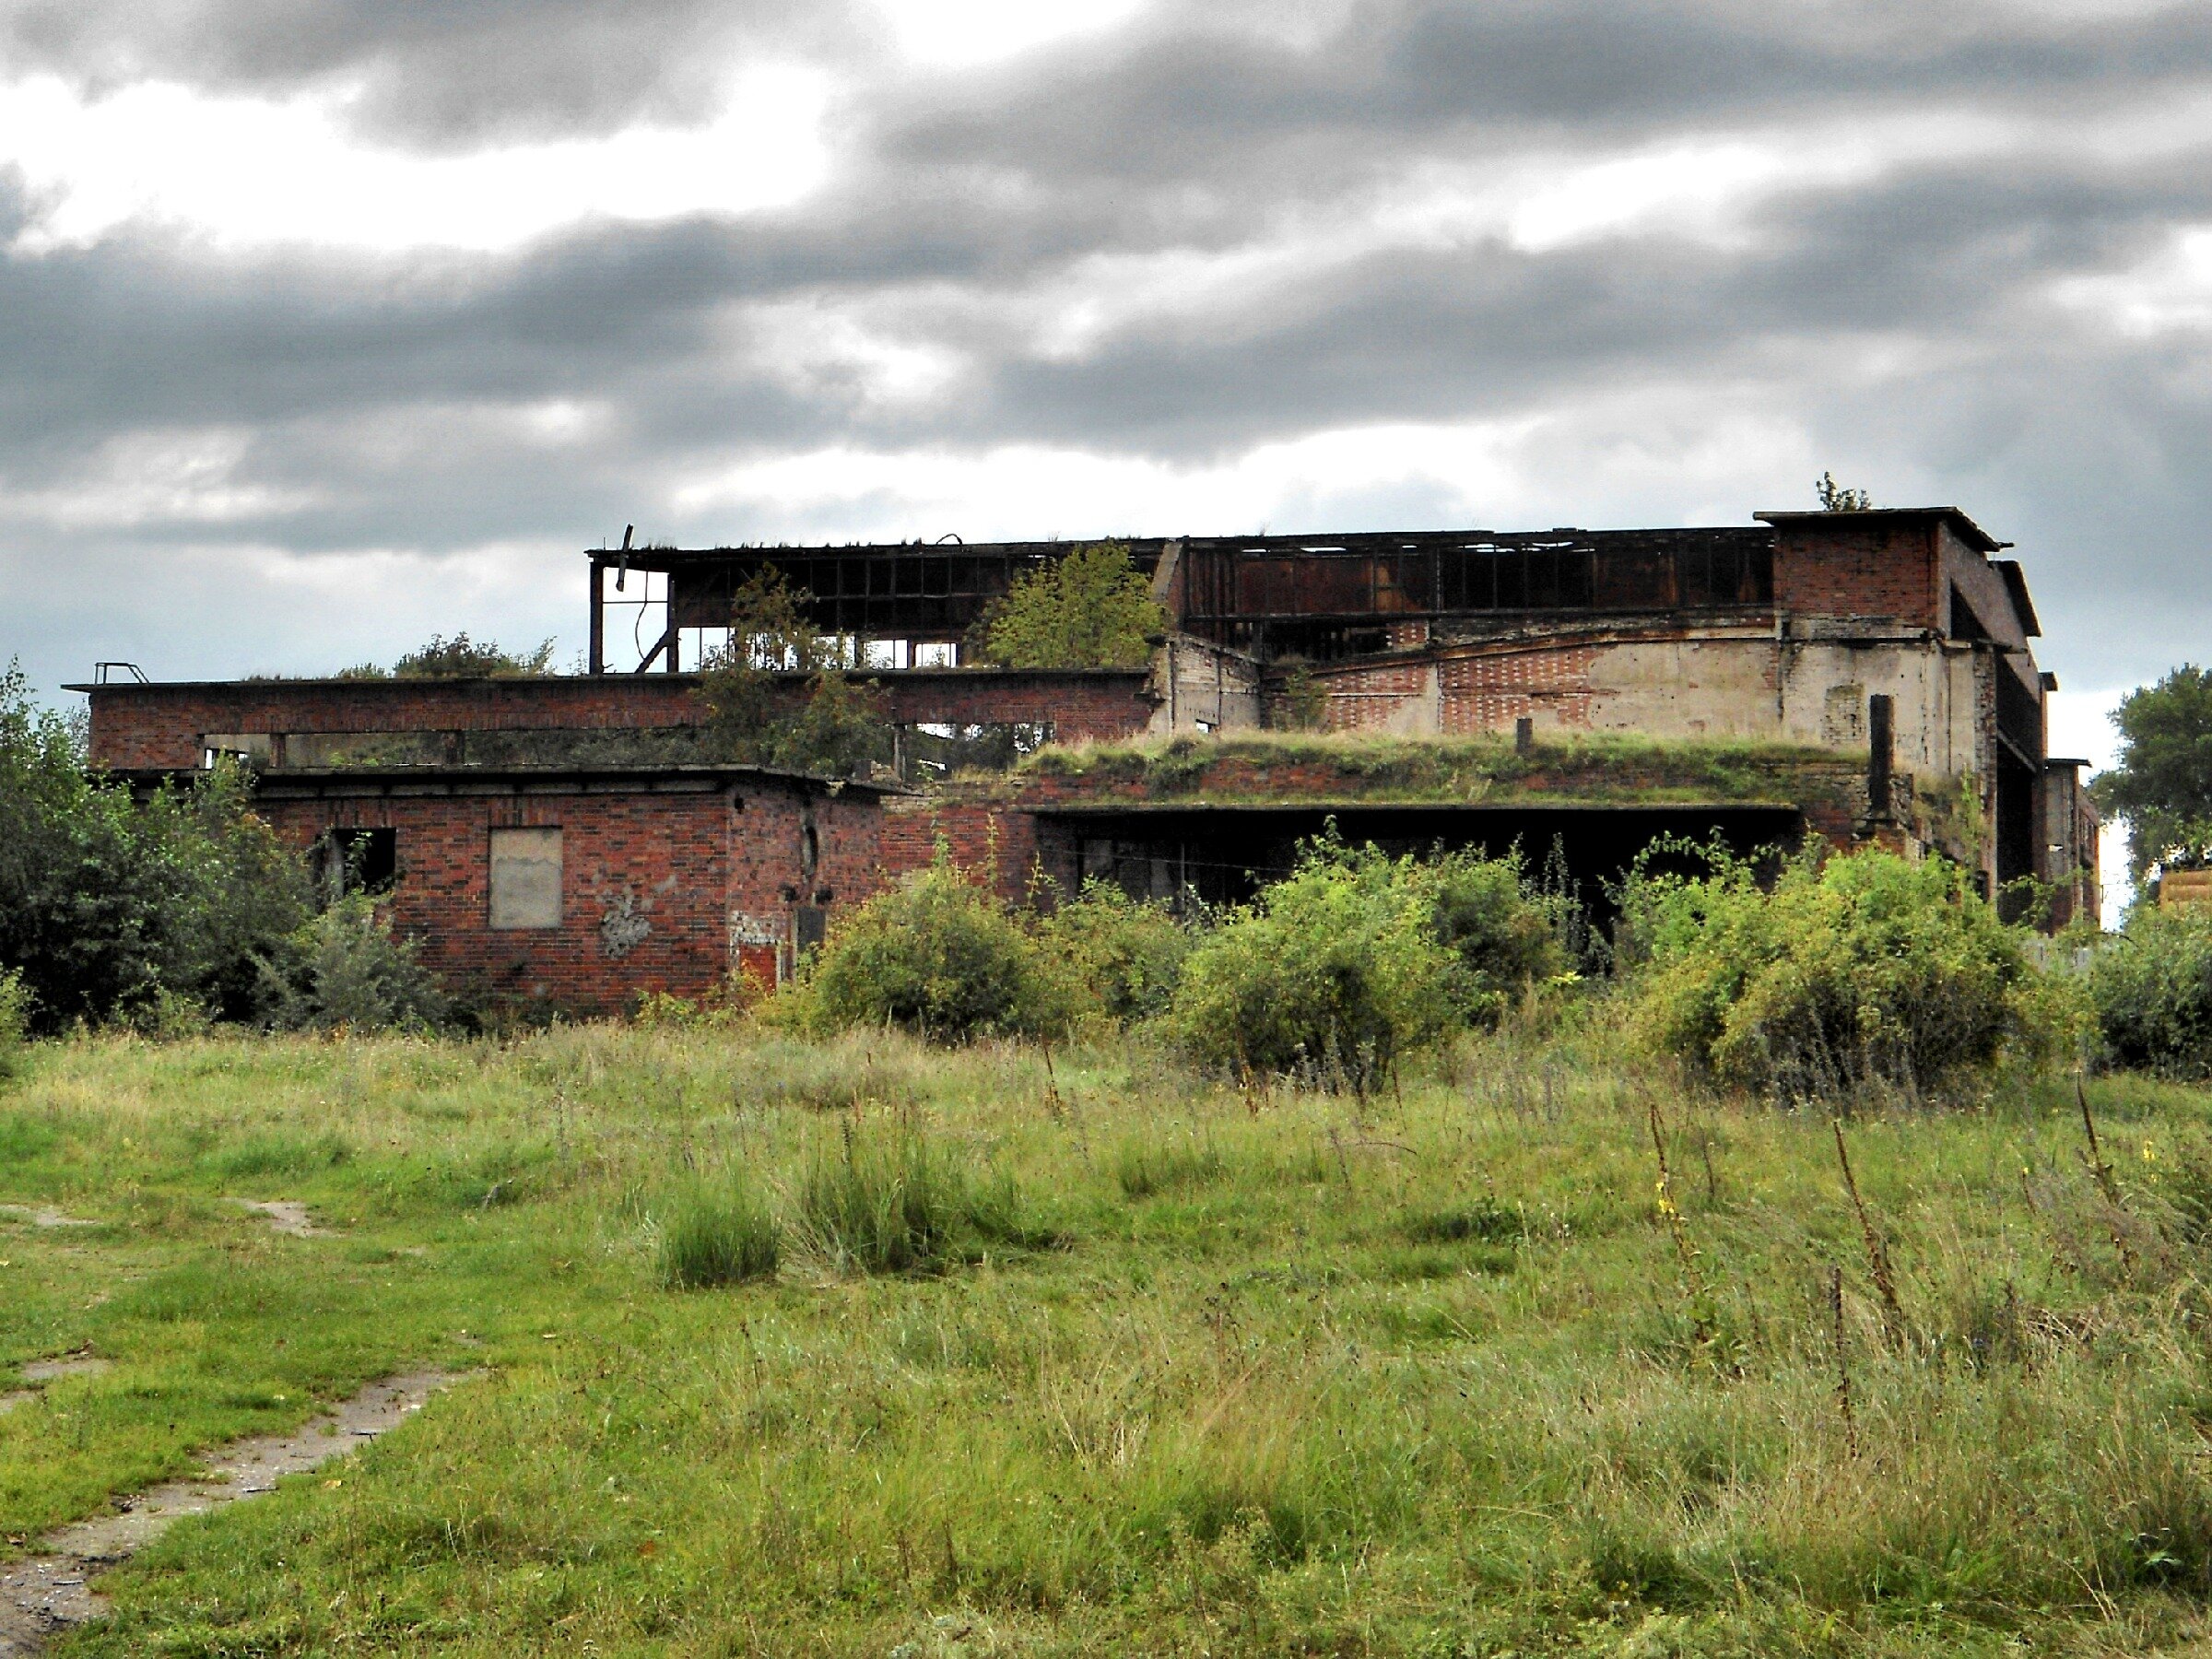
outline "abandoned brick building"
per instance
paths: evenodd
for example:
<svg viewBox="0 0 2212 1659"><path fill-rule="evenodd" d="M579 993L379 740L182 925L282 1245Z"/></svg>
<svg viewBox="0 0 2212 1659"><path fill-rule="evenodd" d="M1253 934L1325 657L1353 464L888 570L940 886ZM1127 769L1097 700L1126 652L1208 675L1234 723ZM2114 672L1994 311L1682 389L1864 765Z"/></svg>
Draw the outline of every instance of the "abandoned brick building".
<svg viewBox="0 0 2212 1659"><path fill-rule="evenodd" d="M1131 539L1126 545L1169 618L1152 663L1140 668L1020 672L966 663L962 647L987 605L1071 543L600 550L588 554L589 670L583 676L462 680L295 679L88 685L94 761L149 783L238 753L258 770L261 809L285 836L391 888L394 920L449 978L582 1011L618 1007L644 990L700 994L735 966L780 976L843 910L946 845L1015 897L1067 890L1092 875L1171 900L1240 897L1326 823L1388 846L1555 847L1580 877L1611 875L1660 832L1719 833L1746 849L1814 836L1965 861L1994 894L2029 877L2046 884L2053 924L2096 913L2097 821L2075 761L2047 755L2038 622L2020 568L1963 512L1947 509L1760 513L1744 527ZM726 641L733 594L771 565L807 596L815 627L843 641L855 675L876 681L899 737L896 764L857 781L673 759L665 739L701 725L696 668Z"/></svg>

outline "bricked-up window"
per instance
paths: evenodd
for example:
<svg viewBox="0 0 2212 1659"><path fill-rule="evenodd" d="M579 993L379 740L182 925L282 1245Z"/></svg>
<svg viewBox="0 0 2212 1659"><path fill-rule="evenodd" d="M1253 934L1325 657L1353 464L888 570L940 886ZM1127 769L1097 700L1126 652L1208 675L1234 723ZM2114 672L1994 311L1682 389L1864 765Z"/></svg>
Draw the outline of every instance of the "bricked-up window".
<svg viewBox="0 0 2212 1659"><path fill-rule="evenodd" d="M494 929L551 929L562 925L562 832L559 828L492 829L489 845L489 926Z"/></svg>

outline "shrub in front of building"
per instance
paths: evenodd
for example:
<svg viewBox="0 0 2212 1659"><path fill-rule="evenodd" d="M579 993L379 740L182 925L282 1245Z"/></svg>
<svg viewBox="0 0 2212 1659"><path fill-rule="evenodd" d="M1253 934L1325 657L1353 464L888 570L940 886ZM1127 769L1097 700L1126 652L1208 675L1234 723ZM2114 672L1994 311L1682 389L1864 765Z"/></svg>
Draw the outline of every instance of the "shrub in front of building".
<svg viewBox="0 0 2212 1659"><path fill-rule="evenodd" d="M397 939L368 894L347 895L316 914L259 959L263 976L261 1023L273 1029L324 1030L429 1030L448 1019L453 1006L429 972L418 961L412 941Z"/></svg>
<svg viewBox="0 0 2212 1659"><path fill-rule="evenodd" d="M1853 856L1796 860L1764 891L1747 865L1723 860L1708 877L1649 879L1631 896L1632 924L1651 954L1637 976L1635 1018L1643 1038L1723 1085L1792 1099L1839 1093L1875 1084L1934 1090L1990 1065L2009 1048L2044 1049L2075 1029L2078 1012L2065 986L2038 974L2025 958L2018 936L1973 889L1968 871L1940 859L1918 863L1871 850Z"/></svg>
<svg viewBox="0 0 2212 1659"><path fill-rule="evenodd" d="M1038 926L1038 938L1079 1018L1124 1028L1156 1016L1168 1007L1194 936L1165 904L1134 899L1117 886L1092 877L1085 881L1075 899L1057 907Z"/></svg>
<svg viewBox="0 0 2212 1659"><path fill-rule="evenodd" d="M1045 951L1010 906L972 881L942 851L935 862L861 905L833 934L785 1002L781 1017L818 1028L894 1025L935 1041L959 1041L997 1035L1054 1035L1065 1030L1071 1016L1064 986Z"/></svg>
<svg viewBox="0 0 2212 1659"><path fill-rule="evenodd" d="M149 801L136 801L128 786L88 775L80 735L58 716L34 708L20 673L0 675L0 970L19 973L33 1029L49 1032L81 1023L140 1022L192 1006L205 1018L251 1019L258 1014L263 981L258 962L311 916L313 898L303 866L252 811L250 778L231 763L218 765L183 789L164 789Z"/></svg>
<svg viewBox="0 0 2212 1659"><path fill-rule="evenodd" d="M2108 1058L2117 1065L2185 1077L2212 1077L2212 908L2164 909L2143 903L2131 913L2123 933L2101 945L2091 959L2086 981Z"/></svg>
<svg viewBox="0 0 2212 1659"><path fill-rule="evenodd" d="M1166 1022L1178 1042L1199 1064L1241 1075L1289 1074L1363 1093L1388 1077L1399 1059L1455 1028L1494 1022L1512 995L1533 979L1559 971L1566 959L1542 910L1522 882L1517 863L1464 853L1431 861L1390 857L1371 846L1353 850L1332 839L1313 843L1293 873L1229 915L1191 950Z"/></svg>

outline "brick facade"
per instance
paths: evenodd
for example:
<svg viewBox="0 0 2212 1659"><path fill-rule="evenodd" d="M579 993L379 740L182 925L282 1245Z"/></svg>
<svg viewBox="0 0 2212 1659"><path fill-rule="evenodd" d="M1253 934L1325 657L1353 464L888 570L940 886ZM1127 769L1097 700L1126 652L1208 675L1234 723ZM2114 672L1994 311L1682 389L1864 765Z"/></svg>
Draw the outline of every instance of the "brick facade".
<svg viewBox="0 0 2212 1659"><path fill-rule="evenodd" d="M714 989L748 948L787 967L800 910L812 907L833 918L876 888L879 819L876 793L767 773L724 771L703 775L534 777L453 772L399 780L329 776L265 780L256 805L280 835L304 852L333 830L387 829L395 832L398 874L388 902L396 931L416 942L422 961L456 993L476 1004L534 1003L580 1014L618 1012L651 992L698 997ZM551 928L496 929L490 925L491 832L516 827L561 830L560 925Z"/></svg>
<svg viewBox="0 0 2212 1659"><path fill-rule="evenodd" d="M475 680L270 680L204 683L112 683L90 688L91 753L100 763L121 771L197 768L207 735L255 735L272 739L271 763L288 764L280 738L418 732L447 735L449 751L439 759L465 762L468 734L486 732L595 731L692 726L704 720L696 675L633 675ZM879 686L894 723L970 725L1006 723L1049 725L1060 740L1125 737L1145 731L1156 707L1147 669L1050 673L986 669L919 669L852 677ZM805 693L805 676L781 676L780 694L794 705Z"/></svg>

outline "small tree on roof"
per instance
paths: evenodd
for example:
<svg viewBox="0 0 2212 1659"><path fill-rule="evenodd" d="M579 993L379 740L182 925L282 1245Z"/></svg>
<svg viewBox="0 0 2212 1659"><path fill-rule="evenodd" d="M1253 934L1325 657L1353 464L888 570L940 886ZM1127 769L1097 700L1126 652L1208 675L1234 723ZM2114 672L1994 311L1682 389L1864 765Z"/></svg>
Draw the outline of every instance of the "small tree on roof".
<svg viewBox="0 0 2212 1659"><path fill-rule="evenodd" d="M865 763L890 759L893 735L875 684L855 685L845 677L841 641L818 631L807 611L813 595L790 584L781 571L769 566L741 585L733 596L729 642L707 660L696 695L709 711L707 731L712 749L724 759L843 775L856 773ZM775 676L794 672L811 676L807 702L796 714L785 713Z"/></svg>
<svg viewBox="0 0 2212 1659"><path fill-rule="evenodd" d="M392 667L394 678L521 677L548 674L555 642L549 638L527 653L508 651L491 641L476 641L464 630L448 639L436 634L428 643L400 657Z"/></svg>
<svg viewBox="0 0 2212 1659"><path fill-rule="evenodd" d="M1125 543L1099 543L1074 548L1061 559L1021 577L981 620L980 659L1011 668L1048 669L1142 666L1150 660L1153 641L1167 629L1167 610L1151 597L1147 578L1132 562Z"/></svg>
<svg viewBox="0 0 2212 1659"><path fill-rule="evenodd" d="M1822 510L1829 512L1864 512L1875 510L1870 491L1839 485L1830 472L1824 471L1815 487Z"/></svg>

